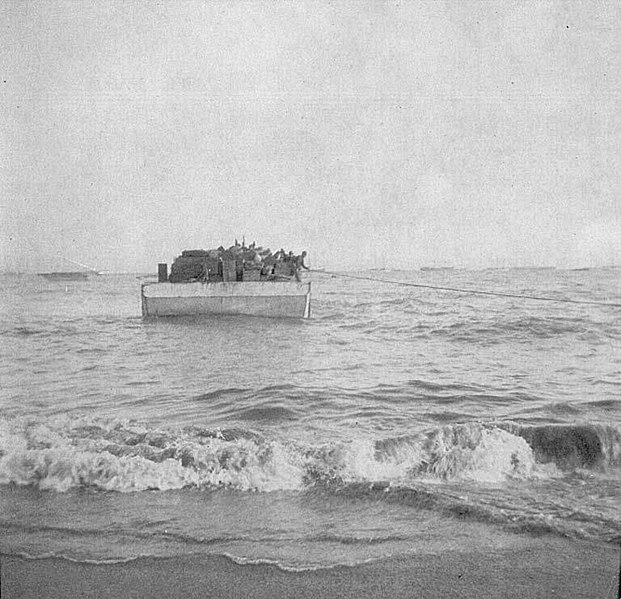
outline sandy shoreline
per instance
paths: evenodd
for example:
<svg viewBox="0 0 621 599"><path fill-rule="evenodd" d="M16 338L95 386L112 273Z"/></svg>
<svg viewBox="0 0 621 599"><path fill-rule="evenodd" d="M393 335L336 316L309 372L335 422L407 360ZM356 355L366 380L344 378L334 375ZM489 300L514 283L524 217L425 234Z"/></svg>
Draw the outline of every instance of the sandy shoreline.
<svg viewBox="0 0 621 599"><path fill-rule="evenodd" d="M183 556L168 558L146 558L127 563L98 565L77 563L61 559L29 560L3 554L1 565L2 598L46 598L89 597L106 598L197 597L249 598L374 597L439 597L479 598L483 597L524 598L565 597L591 599L616 597L620 550L616 546L556 539L535 539L520 548L493 552L447 552L441 555L419 555L387 559L354 567L339 567L321 571L287 572L270 565L238 565L225 558L204 556Z"/></svg>

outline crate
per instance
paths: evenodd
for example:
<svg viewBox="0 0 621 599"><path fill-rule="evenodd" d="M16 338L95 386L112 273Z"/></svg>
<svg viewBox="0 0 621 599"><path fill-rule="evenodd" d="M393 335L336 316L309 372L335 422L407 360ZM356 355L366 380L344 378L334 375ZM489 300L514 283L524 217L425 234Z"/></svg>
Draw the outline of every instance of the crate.
<svg viewBox="0 0 621 599"><path fill-rule="evenodd" d="M222 262L222 279L226 282L237 281L237 275L236 262L233 260L226 260Z"/></svg>
<svg viewBox="0 0 621 599"><path fill-rule="evenodd" d="M294 272L294 267L292 262L277 262L274 269L274 275L281 276L293 276Z"/></svg>
<svg viewBox="0 0 621 599"><path fill-rule="evenodd" d="M255 268L251 269L243 269L243 281L247 282L250 281L260 281L261 277L261 270Z"/></svg>
<svg viewBox="0 0 621 599"><path fill-rule="evenodd" d="M169 280L174 283L178 282L189 281L203 276L205 271L204 258L188 257L178 257L173 263L171 267L171 271Z"/></svg>
<svg viewBox="0 0 621 599"><path fill-rule="evenodd" d="M210 258L205 258L205 266L207 274L210 279L213 275L217 275L222 276L221 264L219 260L215 260Z"/></svg>

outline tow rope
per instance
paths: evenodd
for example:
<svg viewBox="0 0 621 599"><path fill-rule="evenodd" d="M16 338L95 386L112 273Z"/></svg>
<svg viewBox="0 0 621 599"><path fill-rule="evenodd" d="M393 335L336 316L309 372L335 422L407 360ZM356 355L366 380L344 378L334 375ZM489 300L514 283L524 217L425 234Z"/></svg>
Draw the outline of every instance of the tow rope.
<svg viewBox="0 0 621 599"><path fill-rule="evenodd" d="M361 276L354 275L324 270L319 271L310 269L311 272L322 273L340 277L390 284L409 287L428 289L466 294L492 296L541 301L587 305L592 305L621 308L621 303L606 302L548 297L523 294L517 294L474 289L469 289L423 284Z"/></svg>

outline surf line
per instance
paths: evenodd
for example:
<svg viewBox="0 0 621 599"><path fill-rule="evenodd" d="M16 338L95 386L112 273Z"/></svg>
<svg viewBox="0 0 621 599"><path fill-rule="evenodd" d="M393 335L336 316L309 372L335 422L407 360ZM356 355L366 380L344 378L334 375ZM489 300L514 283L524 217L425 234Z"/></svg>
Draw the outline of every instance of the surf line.
<svg viewBox="0 0 621 599"><path fill-rule="evenodd" d="M621 303L602 302L596 301L556 298L523 294L515 294L474 289L469 289L440 286L423 284L361 276L353 275L340 272L326 271L328 270L315 271L310 269L311 272L315 272L333 275L339 277L391 284L402 286L468 294L525 299L529 300L588 305L593 305L609 307L621 308Z"/></svg>

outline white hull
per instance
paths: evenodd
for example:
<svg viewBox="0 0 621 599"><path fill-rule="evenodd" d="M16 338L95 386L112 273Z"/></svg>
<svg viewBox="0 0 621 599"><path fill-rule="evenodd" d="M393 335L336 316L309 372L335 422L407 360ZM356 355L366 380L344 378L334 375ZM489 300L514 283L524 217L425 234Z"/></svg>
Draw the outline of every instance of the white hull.
<svg viewBox="0 0 621 599"><path fill-rule="evenodd" d="M266 282L235 282L147 283L142 285L141 295L142 301L142 314L146 317L236 314L269 317L309 318L310 314L311 283L264 281Z"/></svg>

